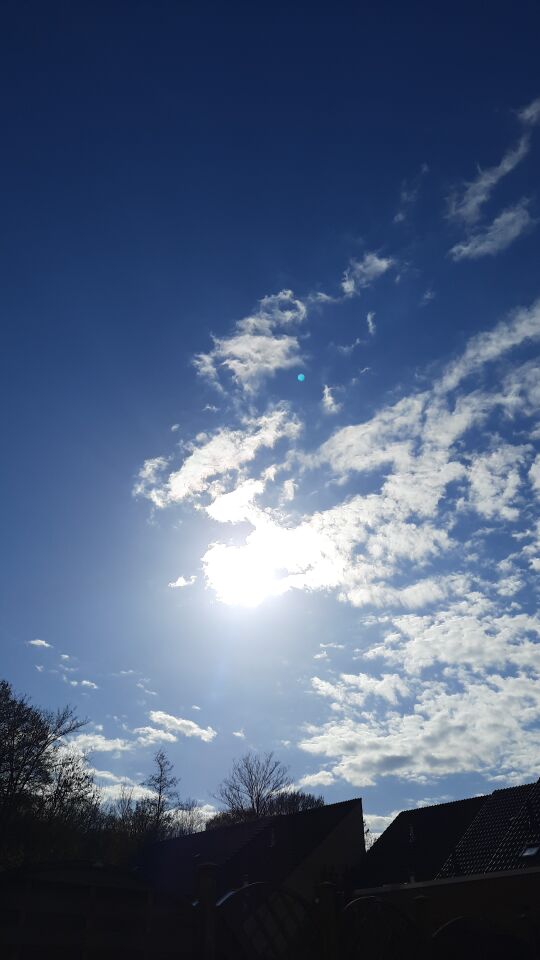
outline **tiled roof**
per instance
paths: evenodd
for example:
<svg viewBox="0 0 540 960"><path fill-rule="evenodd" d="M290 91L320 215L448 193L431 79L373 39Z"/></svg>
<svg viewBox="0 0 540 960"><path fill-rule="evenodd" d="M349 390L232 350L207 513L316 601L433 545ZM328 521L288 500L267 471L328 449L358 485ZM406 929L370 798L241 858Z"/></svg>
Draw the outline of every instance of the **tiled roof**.
<svg viewBox="0 0 540 960"><path fill-rule="evenodd" d="M264 880L277 883L283 881L324 839L340 822L354 811L358 812L358 848L360 857L363 844L361 799L355 799L294 814L275 816L219 828L155 844L146 854L141 871L146 880L159 889L191 896L196 895L196 875L198 865L210 861L218 867L217 874L218 896L248 881Z"/></svg>
<svg viewBox="0 0 540 960"><path fill-rule="evenodd" d="M433 879L484 803L485 797L474 797L468 799L413 809L399 814L369 850L355 879L355 885L359 887L379 886L385 884L410 882L412 876L417 881Z"/></svg>
<svg viewBox="0 0 540 960"><path fill-rule="evenodd" d="M538 855L523 858L523 853L526 848L540 847L540 782L497 790L484 799L483 805L449 856L437 875L441 878L521 868L538 865L540 859Z"/></svg>

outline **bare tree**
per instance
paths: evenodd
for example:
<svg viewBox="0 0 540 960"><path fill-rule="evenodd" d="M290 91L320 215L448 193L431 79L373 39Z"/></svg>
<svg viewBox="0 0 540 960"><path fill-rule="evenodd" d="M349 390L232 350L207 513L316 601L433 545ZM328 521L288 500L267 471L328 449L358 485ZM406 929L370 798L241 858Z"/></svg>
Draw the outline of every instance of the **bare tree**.
<svg viewBox="0 0 540 960"><path fill-rule="evenodd" d="M270 752L260 756L249 752L238 760L234 761L231 772L218 787L215 798L224 805L226 811L237 819L266 816L271 800L292 784L286 767Z"/></svg>
<svg viewBox="0 0 540 960"><path fill-rule="evenodd" d="M316 796L313 794L304 792L300 790L284 790L269 799L266 811L268 815L287 814L300 812L324 806L325 802L322 795Z"/></svg>
<svg viewBox="0 0 540 960"><path fill-rule="evenodd" d="M80 729L88 721L78 719L71 707L67 706L55 712L40 709L31 705L26 697L16 697L8 681L2 680L0 684L0 810L4 825L12 812L28 798L43 790L52 781L57 757L55 748L64 738Z"/></svg>
<svg viewBox="0 0 540 960"><path fill-rule="evenodd" d="M162 749L155 754L154 760L156 767L155 772L147 777L142 784L153 792L153 796L138 801L135 809L139 808L140 813L148 813L151 828L157 833L163 832L169 818L168 813L170 809L178 800L176 789L179 779L173 775L173 765Z"/></svg>
<svg viewBox="0 0 540 960"><path fill-rule="evenodd" d="M81 753L68 749L56 749L52 761L49 781L40 792L39 799L42 817L46 820L68 823L82 827L95 820L95 816L99 806L99 798L97 789L94 783L92 772L88 768L86 759Z"/></svg>
<svg viewBox="0 0 540 960"><path fill-rule="evenodd" d="M178 806L170 813L169 836L184 836L200 832L204 829L205 821L200 804L195 800L191 798L187 798L179 801Z"/></svg>

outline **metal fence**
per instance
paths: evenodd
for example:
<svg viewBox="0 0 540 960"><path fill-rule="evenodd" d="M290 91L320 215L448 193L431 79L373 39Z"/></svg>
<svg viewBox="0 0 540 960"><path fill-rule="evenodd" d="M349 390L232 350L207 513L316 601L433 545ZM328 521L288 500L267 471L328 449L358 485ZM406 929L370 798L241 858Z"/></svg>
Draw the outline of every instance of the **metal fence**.
<svg viewBox="0 0 540 960"><path fill-rule="evenodd" d="M540 959L537 942L496 928L496 924L474 917L456 917L429 934L416 921L381 896L362 896L345 903L331 883L320 883L315 901L310 904L286 888L263 883L252 883L215 900L215 872L210 864L199 870L199 897L193 902L154 893L126 872L96 866L66 865L0 873L0 955L3 960L128 960L282 960L430 960L470 960L508 958Z"/></svg>

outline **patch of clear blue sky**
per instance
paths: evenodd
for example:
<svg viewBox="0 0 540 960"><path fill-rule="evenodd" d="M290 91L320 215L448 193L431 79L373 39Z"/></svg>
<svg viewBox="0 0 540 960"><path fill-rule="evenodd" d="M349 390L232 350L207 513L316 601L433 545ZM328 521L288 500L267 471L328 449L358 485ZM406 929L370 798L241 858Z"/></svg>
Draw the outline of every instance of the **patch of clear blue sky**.
<svg viewBox="0 0 540 960"><path fill-rule="evenodd" d="M320 636L354 641L361 615L323 596L286 596L260 616L211 604L198 583L191 593L167 592L166 583L177 574L180 539L195 562L208 541L187 510L178 531L169 517L150 527L145 507L131 498L132 477L144 458L173 450L169 426L176 421L185 440L212 426L203 404L221 401L190 370L191 356L210 347L210 331L221 336L264 295L289 286L300 296L316 288L335 294L347 260L369 248L396 255L410 267L397 287L390 278L331 315L312 318L301 398L295 370L277 375L262 399L291 399L301 410L339 370L340 361L326 345L366 338L365 312L375 309L379 336L355 355L355 365L374 368L356 387L353 415L363 419L401 388L410 390L417 372L462 349L467 337L538 294L538 238L515 244L500 259L456 266L445 255L456 236L444 221L444 198L452 185L474 175L475 163L494 164L518 135L513 111L538 96L538 5L396 3L278 4L153 2L44 3L4 2L0 28L2 209L0 222L2 490L2 673L39 702L52 706L70 698L97 723L126 712L132 725L144 723L144 709L133 704L136 691L107 675L128 666L153 679L161 709L184 716L191 703L205 701L197 720L224 730L245 726L254 745L273 746L266 734L273 715L286 717L279 735L294 742L300 725L321 715L318 698L299 694L309 687L308 651L315 654ZM223 733L220 746L184 740L171 751L186 790L204 799L242 744ZM37 674L26 640L40 636L81 661L101 687L92 697L69 691L56 674ZM431 168L414 211L405 224L392 224L403 180L413 179L424 162ZM499 190L500 205L527 192L536 158L531 155ZM392 809L413 791L385 780L368 792L376 809ZM148 763L148 752L121 762L133 776ZM422 310L419 299L433 285L437 300ZM290 752L297 776L306 765L306 755ZM346 783L327 795L338 800L355 792ZM317 422L306 435L306 447L319 443ZM461 792L477 789L470 779Z"/></svg>

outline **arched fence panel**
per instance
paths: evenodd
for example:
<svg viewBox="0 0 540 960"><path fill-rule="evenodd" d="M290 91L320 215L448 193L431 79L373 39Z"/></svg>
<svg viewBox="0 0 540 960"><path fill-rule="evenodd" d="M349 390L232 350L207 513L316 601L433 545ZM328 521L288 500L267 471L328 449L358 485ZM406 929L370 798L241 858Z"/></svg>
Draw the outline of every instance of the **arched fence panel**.
<svg viewBox="0 0 540 960"><path fill-rule="evenodd" d="M267 883L252 883L232 892L223 898L218 904L216 930L217 960L305 960L312 960L315 955L316 939L312 909L304 900L282 887L276 887Z"/></svg>
<svg viewBox="0 0 540 960"><path fill-rule="evenodd" d="M350 902L341 913L340 922L340 960L419 960L424 960L428 957L426 944L423 936L412 920L392 905L375 897L361 897Z"/></svg>
<svg viewBox="0 0 540 960"><path fill-rule="evenodd" d="M438 929L432 938L432 948L431 952L433 960L480 960L484 957L488 960L509 960L515 958L521 960L533 960L536 955L531 946L516 936L478 918L460 916L446 923Z"/></svg>

